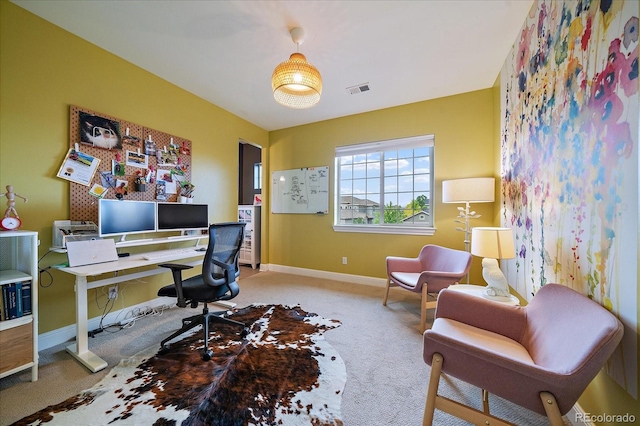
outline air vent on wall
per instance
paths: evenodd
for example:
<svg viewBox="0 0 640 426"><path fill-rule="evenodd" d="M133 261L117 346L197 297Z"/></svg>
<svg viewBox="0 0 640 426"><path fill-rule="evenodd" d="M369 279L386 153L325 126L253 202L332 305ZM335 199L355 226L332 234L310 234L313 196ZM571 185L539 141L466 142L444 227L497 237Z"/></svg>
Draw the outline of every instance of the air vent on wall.
<svg viewBox="0 0 640 426"><path fill-rule="evenodd" d="M349 87L346 89L351 95L356 94L364 92L370 90L369 83L364 83Z"/></svg>

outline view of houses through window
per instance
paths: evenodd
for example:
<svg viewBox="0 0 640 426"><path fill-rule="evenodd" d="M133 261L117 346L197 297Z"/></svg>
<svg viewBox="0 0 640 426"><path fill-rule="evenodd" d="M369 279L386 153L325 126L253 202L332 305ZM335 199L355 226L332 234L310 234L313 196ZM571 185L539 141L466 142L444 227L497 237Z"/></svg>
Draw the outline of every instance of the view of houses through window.
<svg viewBox="0 0 640 426"><path fill-rule="evenodd" d="M336 217L336 225L411 226L432 226L433 162L433 136L431 135L340 147L336 148L337 191L338 195Z"/></svg>

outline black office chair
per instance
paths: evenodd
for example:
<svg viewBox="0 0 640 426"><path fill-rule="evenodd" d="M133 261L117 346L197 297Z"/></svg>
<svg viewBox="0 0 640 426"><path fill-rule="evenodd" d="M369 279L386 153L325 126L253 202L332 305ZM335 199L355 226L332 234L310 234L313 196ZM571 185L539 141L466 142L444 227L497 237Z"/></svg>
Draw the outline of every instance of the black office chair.
<svg viewBox="0 0 640 426"><path fill-rule="evenodd" d="M202 268L202 274L183 280L181 271L192 267L187 265L166 263L159 266L171 269L174 280L174 284L163 287L158 291L158 296L176 297L178 307L186 307L188 301L193 309L201 302L205 303L202 314L189 317L182 320L183 327L161 342L160 353L166 353L169 349L168 341L199 325L203 325L204 335L204 343L203 360L210 360L213 354L212 350L208 348L209 323L224 323L236 325L242 328L240 335L244 339L249 331L244 324L224 317L225 311L209 312L207 304L212 302L231 299L238 295L239 287L236 281L239 275L238 257L244 234L245 223L233 223L210 224L209 231L209 241Z"/></svg>

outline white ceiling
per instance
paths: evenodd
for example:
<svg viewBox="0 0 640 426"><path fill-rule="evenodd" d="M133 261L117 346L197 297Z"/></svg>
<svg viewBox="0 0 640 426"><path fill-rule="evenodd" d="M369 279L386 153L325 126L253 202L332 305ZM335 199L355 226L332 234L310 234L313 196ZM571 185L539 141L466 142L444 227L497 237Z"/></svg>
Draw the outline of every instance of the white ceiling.
<svg viewBox="0 0 640 426"><path fill-rule="evenodd" d="M254 1L56 0L11 0L16 4L100 47L268 131L492 87L534 0L310 1ZM288 29L301 26L306 31L306 38L299 51L323 74L323 92L319 104L308 110L288 109L276 103L272 94L270 80L274 68L296 50ZM345 88L369 82L370 91L352 95Z"/></svg>

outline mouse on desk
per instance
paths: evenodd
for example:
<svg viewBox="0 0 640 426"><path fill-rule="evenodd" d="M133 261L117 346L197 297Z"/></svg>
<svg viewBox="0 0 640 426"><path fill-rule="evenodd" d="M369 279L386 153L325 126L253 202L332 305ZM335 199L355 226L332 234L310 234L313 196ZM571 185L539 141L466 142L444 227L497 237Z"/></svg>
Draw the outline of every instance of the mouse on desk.
<svg viewBox="0 0 640 426"><path fill-rule="evenodd" d="M203 252L207 250L207 248L206 247L202 247L195 250L196 251Z"/></svg>

